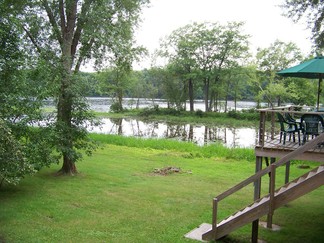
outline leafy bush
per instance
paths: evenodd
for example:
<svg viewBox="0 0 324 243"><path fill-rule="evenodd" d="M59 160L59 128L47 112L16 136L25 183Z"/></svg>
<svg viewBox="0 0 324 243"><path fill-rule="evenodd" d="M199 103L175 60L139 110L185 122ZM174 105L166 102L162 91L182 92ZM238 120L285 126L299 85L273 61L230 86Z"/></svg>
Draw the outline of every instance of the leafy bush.
<svg viewBox="0 0 324 243"><path fill-rule="evenodd" d="M35 171L31 165L27 161L25 157L23 152L24 148L15 138L12 134L12 131L2 119L0 119L0 186L5 182L12 184L17 184L24 175L33 173Z"/></svg>
<svg viewBox="0 0 324 243"><path fill-rule="evenodd" d="M202 110L198 109L195 113L195 115L201 118L205 116L205 114Z"/></svg>
<svg viewBox="0 0 324 243"><path fill-rule="evenodd" d="M258 120L259 118L259 113L254 109L248 109L250 110L235 111L233 110L228 112L227 115L228 117L240 120Z"/></svg>
<svg viewBox="0 0 324 243"><path fill-rule="evenodd" d="M117 102L115 102L111 104L110 109L112 112L119 113L123 111L124 110L122 106L122 105Z"/></svg>

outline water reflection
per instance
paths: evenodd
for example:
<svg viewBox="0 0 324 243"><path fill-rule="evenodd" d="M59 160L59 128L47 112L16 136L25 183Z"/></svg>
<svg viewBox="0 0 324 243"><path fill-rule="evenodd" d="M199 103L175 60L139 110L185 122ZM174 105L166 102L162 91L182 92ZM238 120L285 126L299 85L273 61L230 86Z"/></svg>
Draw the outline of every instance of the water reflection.
<svg viewBox="0 0 324 243"><path fill-rule="evenodd" d="M254 147L257 141L258 130L254 128L230 128L213 125L208 126L204 125L182 124L176 124L164 122L160 122L142 121L134 119L122 118L103 118L101 127L93 127L91 130L92 132L108 134L116 134L126 136L131 136L147 138L167 138L193 142L201 146L216 142L220 142L229 147Z"/></svg>

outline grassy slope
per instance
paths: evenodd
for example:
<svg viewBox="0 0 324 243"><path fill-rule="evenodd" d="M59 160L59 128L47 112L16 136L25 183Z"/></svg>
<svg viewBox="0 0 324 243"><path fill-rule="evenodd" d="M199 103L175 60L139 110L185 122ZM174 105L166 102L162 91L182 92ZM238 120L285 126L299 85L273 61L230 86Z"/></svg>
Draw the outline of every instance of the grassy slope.
<svg viewBox="0 0 324 243"><path fill-rule="evenodd" d="M72 177L55 177L54 172L58 170L58 166L43 170L35 176L26 178L19 186L0 189L0 235L8 242L194 242L182 236L203 222L211 223L211 201L213 197L234 185L254 172L254 162L245 160L241 161L216 157L206 158L188 157L186 153L173 150L161 150L111 145L105 145L78 165L79 175ZM260 228L260 237L268 242L319 242L323 239L324 211L322 200L324 189L323 187L274 212L274 223L284 227L280 232L271 232ZM253 190L252 186L220 204L220 217L224 217L251 201ZM250 224L230 234L230 242L250 242ZM184 173L165 176L153 175L152 170L167 166L176 166L182 169ZM305 172L293 165L291 170L292 178ZM278 179L283 177L284 171L280 170L277 176Z"/></svg>

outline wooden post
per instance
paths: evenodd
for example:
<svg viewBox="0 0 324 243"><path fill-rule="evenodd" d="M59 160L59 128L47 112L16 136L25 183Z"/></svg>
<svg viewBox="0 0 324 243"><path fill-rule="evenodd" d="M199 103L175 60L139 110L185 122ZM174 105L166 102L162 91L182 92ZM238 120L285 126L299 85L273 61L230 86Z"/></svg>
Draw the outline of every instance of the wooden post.
<svg viewBox="0 0 324 243"><path fill-rule="evenodd" d="M213 200L213 216L212 225L213 235L213 239L216 239L217 229L217 212L218 204L218 200L219 199L215 198Z"/></svg>
<svg viewBox="0 0 324 243"><path fill-rule="evenodd" d="M254 200L256 200L260 198L261 190L261 177L260 179L254 182ZM256 158L256 162L255 173L256 173L262 170L262 157L258 156Z"/></svg>
<svg viewBox="0 0 324 243"><path fill-rule="evenodd" d="M260 111L260 115L259 132L259 145L263 147L264 146L265 138L265 128L266 116L266 112L264 111Z"/></svg>
<svg viewBox="0 0 324 243"><path fill-rule="evenodd" d="M286 164L285 179L285 183L286 185L289 181L290 167L290 162L289 160Z"/></svg>
<svg viewBox="0 0 324 243"><path fill-rule="evenodd" d="M252 222L252 235L251 239L252 243L257 243L258 241L258 233L259 223L259 219L258 219ZM254 201L260 198L261 192L261 178L254 182ZM257 156L256 159L256 170L255 168L256 173L262 170L262 157Z"/></svg>
<svg viewBox="0 0 324 243"><path fill-rule="evenodd" d="M273 163L271 166L270 187L270 191L269 208L269 212L267 218L267 228L272 228L272 221L274 210L274 201L275 185L275 181L276 167Z"/></svg>
<svg viewBox="0 0 324 243"><path fill-rule="evenodd" d="M275 139L274 138L275 130L274 132L275 128L275 113L273 112L271 112L271 140Z"/></svg>

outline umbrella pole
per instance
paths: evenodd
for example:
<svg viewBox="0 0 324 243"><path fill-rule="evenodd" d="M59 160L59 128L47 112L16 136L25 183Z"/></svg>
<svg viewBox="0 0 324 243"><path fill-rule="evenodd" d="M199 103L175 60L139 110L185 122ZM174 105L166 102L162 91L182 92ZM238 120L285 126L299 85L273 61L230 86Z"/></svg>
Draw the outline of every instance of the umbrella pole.
<svg viewBox="0 0 324 243"><path fill-rule="evenodd" d="M318 93L317 97L318 95L317 100L317 112L319 109L319 105L320 99L321 89L322 75L321 73L319 77L318 89Z"/></svg>

